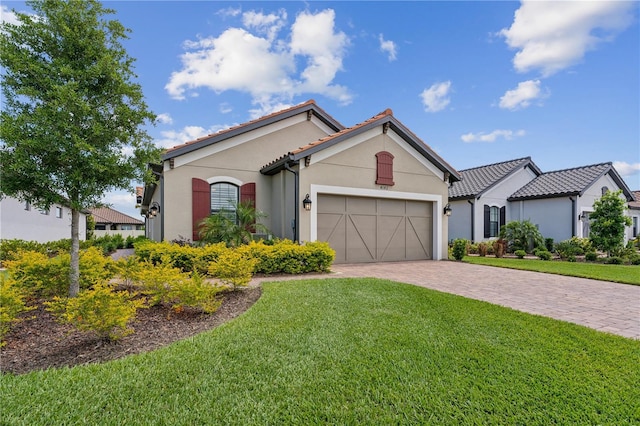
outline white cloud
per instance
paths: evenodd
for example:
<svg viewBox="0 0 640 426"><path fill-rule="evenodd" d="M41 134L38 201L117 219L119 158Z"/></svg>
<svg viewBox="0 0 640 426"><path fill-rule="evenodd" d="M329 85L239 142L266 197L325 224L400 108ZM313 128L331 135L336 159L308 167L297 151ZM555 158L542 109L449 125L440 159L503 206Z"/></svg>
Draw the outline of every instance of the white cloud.
<svg viewBox="0 0 640 426"><path fill-rule="evenodd" d="M630 176L640 172L640 163L629 163L621 161L614 161L613 164L614 167L618 172L621 176Z"/></svg>
<svg viewBox="0 0 640 426"><path fill-rule="evenodd" d="M2 5L4 6L0 6L0 22L3 23L7 23L15 25L19 25L20 23L15 13L10 9L6 6Z"/></svg>
<svg viewBox="0 0 640 426"><path fill-rule="evenodd" d="M270 14L266 15L260 12L250 11L244 13L242 17L243 23L244 26L249 29L255 29L257 33L267 35L268 40L273 41L280 30L286 23L287 14L285 9L280 9L277 14Z"/></svg>
<svg viewBox="0 0 640 426"><path fill-rule="evenodd" d="M450 81L434 83L430 88L424 90L420 95L422 99L426 112L436 112L445 108L450 102L449 94L451 89L451 83Z"/></svg>
<svg viewBox="0 0 640 426"><path fill-rule="evenodd" d="M231 105L225 102L219 105L219 111L224 114L225 114L229 113L233 111L233 109Z"/></svg>
<svg viewBox="0 0 640 426"><path fill-rule="evenodd" d="M329 9L315 14L307 12L300 13L293 24L288 38L277 36L286 23L286 13L283 9L276 14L249 12L242 13L245 28L229 28L217 37L208 37L183 43L186 51L182 56L182 69L172 73L165 88L172 97L179 99L196 95L199 88L207 88L219 93L230 90L249 93L257 110L270 112L278 105L289 105L295 95L306 93L319 93L345 104L350 102L352 97L347 88L332 83L337 73L342 69L342 62L349 40L343 32L336 32L334 27L335 15L333 10ZM300 73L296 69L296 60L306 60L306 66Z"/></svg>
<svg viewBox="0 0 640 426"><path fill-rule="evenodd" d="M217 126L213 126L208 129L206 129L200 126L186 126L181 130L170 130L161 132L161 138L156 139L154 142L157 147L164 148L170 148L179 145L186 143L184 142L192 141L201 137L209 135L230 127L229 125L219 125Z"/></svg>
<svg viewBox="0 0 640 426"><path fill-rule="evenodd" d="M390 40L384 40L383 34L380 34L379 37L380 46L380 50L387 53L389 61L394 61L397 57L397 47L396 43Z"/></svg>
<svg viewBox="0 0 640 426"><path fill-rule="evenodd" d="M487 134L481 132L479 133L468 133L461 136L462 141L466 143L479 142L486 142L490 143L495 142L498 138L502 138L506 140L511 140L515 137L521 137L525 135L525 130L520 130L516 131L499 129Z"/></svg>
<svg viewBox="0 0 640 426"><path fill-rule="evenodd" d="M499 104L500 108L514 110L530 106L531 102L536 99L540 99L547 96L541 93L540 84L540 80L527 80L529 81L520 82L516 89L508 90L500 99Z"/></svg>
<svg viewBox="0 0 640 426"><path fill-rule="evenodd" d="M230 7L223 9L219 10L216 14L217 14L224 17L236 17L242 13L242 11L240 7L237 8Z"/></svg>
<svg viewBox="0 0 640 426"><path fill-rule="evenodd" d="M162 124L172 124L173 122L173 120L169 113L163 113L157 115L157 121Z"/></svg>
<svg viewBox="0 0 640 426"><path fill-rule="evenodd" d="M520 7L515 13L514 20L510 27L501 30L499 34L505 37L507 45L518 51L513 59L514 68L521 73L538 69L542 71L542 76L548 76L580 62L587 51L595 49L602 41L611 41L617 33L629 26L633 20L633 11L636 3L632 1L539 1L523 0Z"/></svg>

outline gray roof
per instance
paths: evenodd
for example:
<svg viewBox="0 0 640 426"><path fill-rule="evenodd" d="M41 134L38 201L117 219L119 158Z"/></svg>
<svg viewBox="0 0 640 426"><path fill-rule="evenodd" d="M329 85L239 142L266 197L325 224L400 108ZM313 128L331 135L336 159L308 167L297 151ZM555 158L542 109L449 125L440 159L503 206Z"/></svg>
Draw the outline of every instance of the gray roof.
<svg viewBox="0 0 640 426"><path fill-rule="evenodd" d="M521 158L464 170L459 172L462 178L461 180L452 184L449 189L449 197L451 200L460 199L468 199L480 196L485 192L518 170L528 166L539 176L542 172L532 161L530 157Z"/></svg>
<svg viewBox="0 0 640 426"><path fill-rule="evenodd" d="M530 199L549 198L566 196L581 195L601 177L608 173L622 191L627 199L632 199L632 194L620 176L610 162L555 171L542 174L521 188L507 199L511 201Z"/></svg>

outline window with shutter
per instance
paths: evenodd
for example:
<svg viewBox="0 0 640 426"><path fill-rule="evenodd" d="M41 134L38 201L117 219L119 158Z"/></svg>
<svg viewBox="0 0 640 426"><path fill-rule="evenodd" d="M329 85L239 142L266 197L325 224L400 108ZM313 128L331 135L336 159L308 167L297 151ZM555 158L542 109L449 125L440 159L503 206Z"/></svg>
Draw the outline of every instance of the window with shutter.
<svg viewBox="0 0 640 426"><path fill-rule="evenodd" d="M376 154L377 164L377 171L376 184L382 185L394 186L393 175L393 162L394 156L390 153L385 151L381 151Z"/></svg>

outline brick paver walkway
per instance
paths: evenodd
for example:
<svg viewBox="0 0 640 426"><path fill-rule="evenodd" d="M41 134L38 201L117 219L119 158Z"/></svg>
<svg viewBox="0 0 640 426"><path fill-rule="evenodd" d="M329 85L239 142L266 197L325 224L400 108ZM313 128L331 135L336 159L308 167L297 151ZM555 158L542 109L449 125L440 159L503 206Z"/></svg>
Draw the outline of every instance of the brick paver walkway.
<svg viewBox="0 0 640 426"><path fill-rule="evenodd" d="M389 262L385 263L333 265L331 274L318 277L374 277L399 281L508 307L521 311L545 316L582 325L602 331L640 340L640 286L629 285L579 278L446 261L415 261L411 262ZM253 282L280 280L281 277L258 278Z"/></svg>

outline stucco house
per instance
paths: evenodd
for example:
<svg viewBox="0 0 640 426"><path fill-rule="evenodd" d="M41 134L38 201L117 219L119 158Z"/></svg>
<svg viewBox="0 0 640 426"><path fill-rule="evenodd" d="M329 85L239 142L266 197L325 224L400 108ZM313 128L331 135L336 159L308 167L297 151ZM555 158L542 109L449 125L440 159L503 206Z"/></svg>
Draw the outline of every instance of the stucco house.
<svg viewBox="0 0 640 426"><path fill-rule="evenodd" d="M252 200L257 208L269 215L264 223L274 236L299 241L327 241L336 252L336 262L369 262L416 259L441 259L447 256L448 228L444 208L447 203L449 185L460 179L459 173L400 122L389 109L353 127L345 128L312 100L301 104L167 150L162 157L162 164L152 166L158 182L146 187L141 197L141 213L147 217L148 236L157 240L184 238L198 239L198 224L203 218L224 208L231 209L233 201Z"/></svg>
<svg viewBox="0 0 640 426"><path fill-rule="evenodd" d="M71 238L71 209L63 205L53 205L48 209L38 208L30 204L11 197L0 198L0 239L19 239L28 241L47 242ZM86 235L86 212L80 212L79 229L80 240L84 240Z"/></svg>
<svg viewBox="0 0 640 426"><path fill-rule="evenodd" d="M628 228L627 239L634 239L640 236L640 191L631 191L634 199L627 204L629 208L628 213L632 220L632 225Z"/></svg>
<svg viewBox="0 0 640 426"><path fill-rule="evenodd" d="M449 239L456 239L461 238L473 241L481 241L497 237L501 226L507 222L515 219L511 217L508 199L512 194L523 186L543 173L530 158L527 157L473 168L460 171L461 180L452 184L449 190L449 201L452 211L449 221Z"/></svg>
<svg viewBox="0 0 640 426"><path fill-rule="evenodd" d="M485 241L497 236L501 227L508 221L529 220L536 225L544 237L553 238L556 242L575 237L589 237L589 215L593 210L593 203L608 190L614 191L622 190L622 196L629 202L633 200L632 192L610 162L543 173L528 157L460 171L463 180L453 183L449 191L450 201L453 211L449 221L450 227L449 238L464 238L476 241ZM632 226L628 232L627 240L633 232Z"/></svg>
<svg viewBox="0 0 640 426"><path fill-rule="evenodd" d="M99 237L110 235L119 234L126 238L130 236L135 237L145 235L144 228L144 222L140 220L127 215L109 207L91 208L90 213L94 221L95 225L94 236Z"/></svg>

